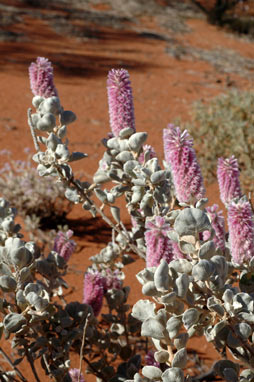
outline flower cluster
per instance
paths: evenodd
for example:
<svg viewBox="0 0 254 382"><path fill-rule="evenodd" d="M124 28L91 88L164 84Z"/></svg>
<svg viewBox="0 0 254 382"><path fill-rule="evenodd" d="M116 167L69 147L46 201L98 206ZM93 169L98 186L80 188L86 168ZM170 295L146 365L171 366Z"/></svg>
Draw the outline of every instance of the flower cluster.
<svg viewBox="0 0 254 382"><path fill-rule="evenodd" d="M180 128L173 125L169 124L167 129L164 129L163 136L165 160L170 166L172 173L176 196L179 202L184 202L186 203L198 200L204 197L205 193L205 189L203 184L203 180L200 167L197 161L195 151L193 148L193 141L190 137L187 131L181 132Z"/></svg>

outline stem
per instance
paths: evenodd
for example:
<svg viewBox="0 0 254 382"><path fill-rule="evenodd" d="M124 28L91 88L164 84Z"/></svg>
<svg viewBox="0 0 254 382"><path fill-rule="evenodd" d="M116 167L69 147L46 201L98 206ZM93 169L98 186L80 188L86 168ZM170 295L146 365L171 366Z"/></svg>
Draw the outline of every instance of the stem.
<svg viewBox="0 0 254 382"><path fill-rule="evenodd" d="M35 149L38 153L39 150L39 147L37 139L35 132L35 128L33 124L31 116L32 110L33 109L29 108L27 113L28 115L28 122L30 129L34 145Z"/></svg>
<svg viewBox="0 0 254 382"><path fill-rule="evenodd" d="M36 382L41 382L39 378L36 370L34 364L33 359L32 359L30 354L29 353L29 352L25 346L24 345L24 349L25 351L26 357L29 363L33 373L36 380Z"/></svg>
<svg viewBox="0 0 254 382"><path fill-rule="evenodd" d="M28 382L27 380L16 366L15 366L10 358L0 346L0 352L3 356L4 358L12 368L18 375L23 382Z"/></svg>
<svg viewBox="0 0 254 382"><path fill-rule="evenodd" d="M78 382L80 382L80 380L82 369L82 360L83 352L85 341L85 336L88 323L88 318L89 320L90 313L89 313L86 318L86 321L84 326L83 333L82 342L80 350L80 364L79 369Z"/></svg>

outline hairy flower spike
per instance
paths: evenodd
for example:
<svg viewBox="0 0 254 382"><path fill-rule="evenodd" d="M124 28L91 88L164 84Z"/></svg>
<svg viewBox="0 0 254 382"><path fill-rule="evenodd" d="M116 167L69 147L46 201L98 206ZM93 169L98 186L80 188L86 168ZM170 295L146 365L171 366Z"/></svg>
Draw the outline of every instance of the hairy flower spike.
<svg viewBox="0 0 254 382"><path fill-rule="evenodd" d="M104 291L104 287L105 281L104 279L98 271L93 271L95 272L89 272L85 273L84 281L83 298L83 303L85 303L89 304L92 308L95 316L98 316L102 307Z"/></svg>
<svg viewBox="0 0 254 382"><path fill-rule="evenodd" d="M69 374L71 378L71 380L72 382L76 382L80 381L81 382L85 382L84 376L83 376L82 372L80 373L79 369L75 368L69 370ZM79 378L80 375L80 380Z"/></svg>
<svg viewBox="0 0 254 382"><path fill-rule="evenodd" d="M147 220L145 227L147 230L145 233L145 239L147 248L146 255L146 263L147 267L158 266L162 258L166 260L168 263L173 260L173 253L171 240L168 238L167 233L171 227L165 223L165 218L158 216L155 217L155 222Z"/></svg>
<svg viewBox="0 0 254 382"><path fill-rule="evenodd" d="M182 132L179 127L175 127L173 124L169 124L167 129L164 129L163 133L164 149L165 159L171 168L176 195L179 202L193 202L202 198L205 194L205 189L203 183L203 179L200 167L197 161L195 151L193 148L193 141L186 130Z"/></svg>
<svg viewBox="0 0 254 382"><path fill-rule="evenodd" d="M222 158L218 158L217 172L218 184L219 182L220 196L222 201L227 207L231 201L235 198L239 198L242 196L239 177L240 176L237 159L232 155L231 157L226 159Z"/></svg>
<svg viewBox="0 0 254 382"><path fill-rule="evenodd" d="M109 73L107 83L108 101L109 107L110 125L114 136L118 136L121 130L128 127L133 129L135 132L135 126L134 111L132 91L131 84L129 78L129 74L127 70L123 69L112 69Z"/></svg>
<svg viewBox="0 0 254 382"><path fill-rule="evenodd" d="M246 197L243 197L237 202L232 201L228 209L228 219L229 237L229 241L231 252L232 257L235 263L242 264L246 260L252 258L254 255L254 215L250 204Z"/></svg>
<svg viewBox="0 0 254 382"><path fill-rule="evenodd" d="M216 248L220 248L223 252L225 249L225 219L224 219L222 211L217 211L219 205L215 204L214 205L206 208L206 210L209 216L210 216L212 228L214 229L215 233L213 240L214 243ZM203 236L203 240L207 240L209 239L211 235L210 231L204 231L202 235Z"/></svg>
<svg viewBox="0 0 254 382"><path fill-rule="evenodd" d="M73 230L69 230L65 233L61 231L59 232L58 232L55 239L54 244L53 250L57 252L61 257L63 257L66 262L67 262L75 250L76 246L76 245L75 241L71 240L70 239L73 234Z"/></svg>
<svg viewBox="0 0 254 382"><path fill-rule="evenodd" d="M46 98L59 95L58 94L53 82L53 68L50 61L46 58L42 57L37 57L36 62L31 63L29 67L29 72L30 84L32 92L35 96L41 96Z"/></svg>

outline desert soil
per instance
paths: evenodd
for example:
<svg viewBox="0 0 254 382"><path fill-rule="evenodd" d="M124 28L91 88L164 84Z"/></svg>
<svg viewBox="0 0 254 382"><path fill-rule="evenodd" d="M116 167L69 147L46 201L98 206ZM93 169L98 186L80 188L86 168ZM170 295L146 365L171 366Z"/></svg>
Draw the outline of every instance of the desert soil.
<svg viewBox="0 0 254 382"><path fill-rule="evenodd" d="M107 72L112 68L127 68L130 74L133 90L137 131L149 132L148 143L152 144L161 160L163 158L162 141L162 129L179 116L185 121L189 120L192 102L202 99L206 101L230 88L252 89L254 81L254 41L235 36L207 23L204 16L187 4L185 8L179 4L173 8L167 7L164 0L128 1L115 0L76 2L59 1L55 2L1 0L0 7L2 16L0 28L0 96L1 102L0 123L1 133L0 150L7 149L11 151L15 159L25 159L24 148L33 148L26 115L32 99L28 77L28 65L39 56L48 57L54 65L55 81L63 107L75 112L78 119L69 129L68 135L73 151L85 151L89 156L73 168L82 170L89 182L104 151L100 141L109 131L106 85ZM89 215L76 206L69 217L76 225L76 240L80 249L71 259L67 281L75 288L69 299L82 301L83 273L90 264L89 257L99 251L110 238L110 232L103 223L92 222ZM138 260L126 268L126 285L131 285L130 305L134 303L141 297L141 288L134 275L144 267L143 260ZM191 341L191 347L196 350L209 367L218 357L217 352L209 345L197 338ZM207 186L207 195L211 204L216 202L222 208L218 195L217 184ZM25 364L20 366L29 381L34 380ZM78 357L73 357L71 367L78 367ZM85 378L90 381L95 380L93 376ZM45 376L41 381L49 381Z"/></svg>

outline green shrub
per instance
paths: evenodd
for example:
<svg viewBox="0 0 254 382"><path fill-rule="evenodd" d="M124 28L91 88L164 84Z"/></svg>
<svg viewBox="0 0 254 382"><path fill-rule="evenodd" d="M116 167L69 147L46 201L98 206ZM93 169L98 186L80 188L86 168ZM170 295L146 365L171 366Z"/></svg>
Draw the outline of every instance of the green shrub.
<svg viewBox="0 0 254 382"><path fill-rule="evenodd" d="M254 171L254 92L248 91L242 92L235 90L225 93L214 98L210 103L206 104L200 101L195 103L192 114L192 121L185 126L193 137L195 148L198 153L200 163L204 177L207 182L211 183L216 180L217 158L222 157L229 157L233 154L237 157L241 172L241 181L245 191L254 191L254 182L253 184Z"/></svg>

